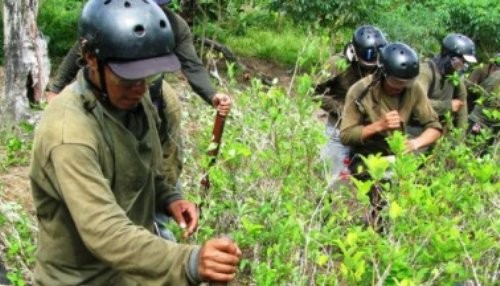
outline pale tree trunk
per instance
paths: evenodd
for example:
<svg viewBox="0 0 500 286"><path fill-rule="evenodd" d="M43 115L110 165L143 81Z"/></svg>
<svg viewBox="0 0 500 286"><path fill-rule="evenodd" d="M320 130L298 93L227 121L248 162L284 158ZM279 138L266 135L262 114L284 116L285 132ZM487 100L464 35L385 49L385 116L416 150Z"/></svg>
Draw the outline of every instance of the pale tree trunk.
<svg viewBox="0 0 500 286"><path fill-rule="evenodd" d="M36 22L38 10L38 0L3 0L4 54L5 81L4 92L0 101L0 109L3 123L8 122L17 122L32 119L32 113L30 109L30 103L39 103L42 97L43 92L48 82L50 67L47 50L47 43L42 37L37 27Z"/></svg>

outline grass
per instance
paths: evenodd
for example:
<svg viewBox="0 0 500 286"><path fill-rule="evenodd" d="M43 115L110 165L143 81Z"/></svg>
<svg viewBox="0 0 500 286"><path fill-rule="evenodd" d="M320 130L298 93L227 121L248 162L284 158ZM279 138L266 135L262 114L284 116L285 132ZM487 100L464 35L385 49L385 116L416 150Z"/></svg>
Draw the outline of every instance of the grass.
<svg viewBox="0 0 500 286"><path fill-rule="evenodd" d="M346 38L346 32L341 30L331 35L327 29L313 28L315 32L306 30L291 23L287 23L279 25L275 22L264 21L263 23L253 23L251 27L245 28L243 32L231 32L231 27L226 27L227 23L218 26L209 23L195 27L195 33L199 35L206 35L217 39L229 47L239 56L256 58L284 65L292 66L296 64L298 57L302 59L300 63L301 67L308 71L319 63L323 62L329 57L331 53L336 53L342 51Z"/></svg>

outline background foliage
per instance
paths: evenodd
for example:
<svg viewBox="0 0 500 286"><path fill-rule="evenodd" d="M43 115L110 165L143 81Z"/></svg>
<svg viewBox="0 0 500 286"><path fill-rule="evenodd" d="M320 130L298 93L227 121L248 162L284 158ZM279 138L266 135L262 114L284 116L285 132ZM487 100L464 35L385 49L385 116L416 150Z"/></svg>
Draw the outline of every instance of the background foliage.
<svg viewBox="0 0 500 286"><path fill-rule="evenodd" d="M320 35L329 35L331 41L325 43L335 51L339 51L350 37L352 31L356 26L369 23L379 26L392 41L405 41L425 56L438 51L440 40L449 32L459 32L470 36L476 43L480 54L485 59L500 48L500 7L495 0L446 0L442 1L434 0L417 1L411 0L360 0L332 1L314 0L307 1L299 0L197 0L201 9L194 30L199 35L206 35L230 44L243 45L240 38L253 39L262 42L269 41L262 33L275 31L293 35L298 38L293 42L299 42L308 36L309 32ZM80 0L41 0L38 22L41 30L50 39L49 52L52 57L62 57L75 41L77 34L77 19L84 1ZM280 49L273 50L259 49L254 45L245 52L267 59L271 58L288 63L293 62L292 57L286 55L291 52L298 54L299 50L292 45L281 56ZM179 8L179 0L174 0L172 6L175 10ZM268 46L276 44L273 40Z"/></svg>
<svg viewBox="0 0 500 286"><path fill-rule="evenodd" d="M41 0L39 6L40 4L38 19L39 28L49 41L49 55L52 57L63 57L74 43L77 41L78 30L77 28L79 15L85 1L81 0Z"/></svg>

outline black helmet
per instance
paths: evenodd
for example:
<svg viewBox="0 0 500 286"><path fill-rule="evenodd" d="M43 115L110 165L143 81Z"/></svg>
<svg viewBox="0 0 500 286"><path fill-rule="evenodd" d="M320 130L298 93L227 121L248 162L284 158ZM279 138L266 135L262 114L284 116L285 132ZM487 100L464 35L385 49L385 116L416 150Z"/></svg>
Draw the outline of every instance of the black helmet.
<svg viewBox="0 0 500 286"><path fill-rule="evenodd" d="M357 58L369 64L371 63L376 64L377 54L379 49L387 44L385 37L381 31L377 28L373 26L369 25L363 25L365 26L358 27L354 33L352 42L354 49Z"/></svg>
<svg viewBox="0 0 500 286"><path fill-rule="evenodd" d="M475 55L475 45L473 41L468 37L464 35L456 33L451 33L446 36L442 41L441 54L444 55L459 56L464 58L468 62L473 63L477 62Z"/></svg>
<svg viewBox="0 0 500 286"><path fill-rule="evenodd" d="M391 76L402 79L412 79L416 77L419 73L419 59L417 53L410 47L404 43L396 42L397 43L392 43L386 46L381 50L379 59L379 63L383 71L386 76Z"/></svg>
<svg viewBox="0 0 500 286"><path fill-rule="evenodd" d="M123 78L130 79L143 78L153 74L169 71L177 71L180 66L179 61L173 53L175 42L170 23L160 7L155 3L149 0L90 0L84 7L79 23L79 33L83 49L94 53L98 60L109 65L113 71Z"/></svg>

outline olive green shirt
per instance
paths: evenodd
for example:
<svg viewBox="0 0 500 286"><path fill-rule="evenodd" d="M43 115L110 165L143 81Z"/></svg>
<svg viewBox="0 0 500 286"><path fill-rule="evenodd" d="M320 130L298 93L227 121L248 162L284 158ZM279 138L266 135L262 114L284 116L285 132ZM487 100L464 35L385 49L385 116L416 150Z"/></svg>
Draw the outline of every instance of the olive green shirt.
<svg viewBox="0 0 500 286"><path fill-rule="evenodd" d="M500 123L498 118L493 118L486 115L485 111L488 110L492 111L496 109L497 113L500 109L500 70L496 70L481 83L481 89L483 93L484 98L482 104L477 104L474 108L469 117L471 121L481 124L481 125L496 129L500 127Z"/></svg>
<svg viewBox="0 0 500 286"><path fill-rule="evenodd" d="M193 36L187 23L180 16L163 6L162 8L171 24L175 39L176 46L173 51L180 61L182 70L193 90L209 104L212 105L212 97L215 95L216 91L211 82L209 75L202 62L197 55L193 43ZM58 93L67 85L73 81L79 68L79 60L81 60L81 49L79 43L76 42L65 57L59 67L54 77L49 83L47 89L54 92Z"/></svg>
<svg viewBox="0 0 500 286"><path fill-rule="evenodd" d="M417 80L421 85L424 91L428 93L427 95L433 108L439 116L440 120L443 122L445 117L444 117L447 112L452 112L452 100L455 99L461 100L464 104L457 113L452 113L453 123L455 127L465 128L467 125L468 110L467 105L467 90L463 79L460 80L457 86L441 75L436 64L430 60L420 64L420 72Z"/></svg>
<svg viewBox="0 0 500 286"><path fill-rule="evenodd" d="M156 127L155 109L148 96L144 96L138 108L134 113L133 124L124 125L117 112L110 112L95 97L88 83L80 71L76 82L67 87L48 106L36 131L30 170L30 179L39 228L34 280L37 285L188 285L188 275L193 275L189 263L197 256L198 248L194 246L176 244L152 234L155 210L165 210L168 204L183 197L168 184L161 172L162 158L161 146Z"/></svg>
<svg viewBox="0 0 500 286"><path fill-rule="evenodd" d="M328 112L328 120L330 124L334 126L338 124L339 120L342 116L342 112L344 108L345 98L350 87L359 80L370 73L372 71L362 68L357 62L350 63L347 58L341 55L335 55L328 60L326 68L329 72L330 78L316 86L316 93L321 94L321 108L327 112Z"/></svg>
<svg viewBox="0 0 500 286"><path fill-rule="evenodd" d="M432 108L421 86L417 82L408 88L399 96L390 96L385 93L379 81L370 87L375 75L369 75L352 86L347 95L341 126L341 131L340 136L342 143L353 147L353 152L361 154L372 154L380 152L384 155L390 154L389 148L385 140L392 131L385 131L375 135L365 140L362 139L362 131L363 127L380 120L387 112L397 110L402 121L402 132L404 132L410 119L426 129L431 128L441 129L442 128L437 115Z"/></svg>
<svg viewBox="0 0 500 286"><path fill-rule="evenodd" d="M475 84L480 84L496 69L494 64L481 64L473 69L466 82L466 86L468 87Z"/></svg>
<svg viewBox="0 0 500 286"><path fill-rule="evenodd" d="M474 68L470 75L465 81L466 87L467 87L468 111L473 110L476 104L476 100L479 99L482 94L482 91L477 89L477 85L481 85L482 82L491 74L500 69L500 68L493 63L488 64L481 64Z"/></svg>

